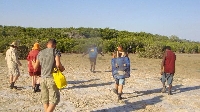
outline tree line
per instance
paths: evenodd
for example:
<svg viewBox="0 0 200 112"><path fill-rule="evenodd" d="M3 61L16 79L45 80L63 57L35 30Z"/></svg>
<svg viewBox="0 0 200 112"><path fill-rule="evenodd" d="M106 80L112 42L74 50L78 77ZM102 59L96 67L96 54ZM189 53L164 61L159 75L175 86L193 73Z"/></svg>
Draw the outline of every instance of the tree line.
<svg viewBox="0 0 200 112"><path fill-rule="evenodd" d="M25 51L19 55L23 59L31 49L35 42L39 42L42 48L45 48L46 41L51 38L55 38L58 42L57 47L61 52L66 53L82 53L86 51L88 47L93 44L97 45L99 49L105 53L113 52L117 48L120 44L126 52L133 53L137 53L139 57L150 58L162 58L162 48L165 46L171 46L173 51L179 53L200 53L200 42L190 41L185 39L181 39L175 35L169 36L169 37L157 34L153 34L144 32L139 32L119 31L115 29L105 28L83 28L85 27L75 28L72 27L68 28L36 28L30 27L10 26L6 26L0 25L0 52L3 53L7 49L9 45L12 41L16 41L20 44L19 51Z"/></svg>

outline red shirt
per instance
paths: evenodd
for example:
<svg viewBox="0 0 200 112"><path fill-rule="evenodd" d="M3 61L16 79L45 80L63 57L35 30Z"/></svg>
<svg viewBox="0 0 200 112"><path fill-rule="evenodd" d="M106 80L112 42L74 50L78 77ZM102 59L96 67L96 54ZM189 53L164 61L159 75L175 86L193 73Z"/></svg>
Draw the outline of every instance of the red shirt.
<svg viewBox="0 0 200 112"><path fill-rule="evenodd" d="M35 71L32 65L32 62L33 60L36 61L37 56L39 52L39 50L33 50L31 51L30 51L27 57L28 63L28 71L31 72L40 72L41 71L41 67L40 67L36 70Z"/></svg>
<svg viewBox="0 0 200 112"><path fill-rule="evenodd" d="M175 73L175 63L176 57L175 52L174 54L171 50L167 50L165 55L164 66L164 72L167 73L173 73L171 74Z"/></svg>

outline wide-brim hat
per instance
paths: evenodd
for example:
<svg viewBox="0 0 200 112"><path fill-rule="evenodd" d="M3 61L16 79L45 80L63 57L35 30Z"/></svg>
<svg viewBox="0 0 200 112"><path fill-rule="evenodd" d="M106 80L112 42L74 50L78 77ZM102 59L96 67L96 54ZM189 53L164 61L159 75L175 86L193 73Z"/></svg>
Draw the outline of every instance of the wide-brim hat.
<svg viewBox="0 0 200 112"><path fill-rule="evenodd" d="M39 43L36 43L34 44L32 49L35 50L40 50L40 48Z"/></svg>
<svg viewBox="0 0 200 112"><path fill-rule="evenodd" d="M18 46L17 42L11 42L13 43L9 45L11 46L18 47Z"/></svg>

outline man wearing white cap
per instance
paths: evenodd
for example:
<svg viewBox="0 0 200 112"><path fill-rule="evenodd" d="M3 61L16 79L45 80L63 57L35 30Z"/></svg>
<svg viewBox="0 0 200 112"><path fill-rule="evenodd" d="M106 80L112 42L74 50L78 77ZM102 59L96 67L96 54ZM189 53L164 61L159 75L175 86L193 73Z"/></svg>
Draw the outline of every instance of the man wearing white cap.
<svg viewBox="0 0 200 112"><path fill-rule="evenodd" d="M7 61L8 73L10 76L10 88L12 89L17 87L15 86L14 85L16 81L20 75L19 69L18 66L22 66L22 65L18 58L17 49L17 44L18 43L14 42L10 45L10 48L6 51L6 55L5 60Z"/></svg>

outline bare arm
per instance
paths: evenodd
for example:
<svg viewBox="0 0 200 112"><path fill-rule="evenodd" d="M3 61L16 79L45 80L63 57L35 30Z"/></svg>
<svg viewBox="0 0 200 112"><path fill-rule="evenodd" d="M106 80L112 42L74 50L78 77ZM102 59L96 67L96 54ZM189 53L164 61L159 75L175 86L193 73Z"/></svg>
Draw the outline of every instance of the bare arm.
<svg viewBox="0 0 200 112"><path fill-rule="evenodd" d="M161 64L161 75L164 71L164 66L166 55L166 51L163 56L163 58Z"/></svg>
<svg viewBox="0 0 200 112"><path fill-rule="evenodd" d="M104 56L103 52L100 52L101 55Z"/></svg>
<svg viewBox="0 0 200 112"><path fill-rule="evenodd" d="M41 65L40 64L39 60L34 61L33 59L32 64L32 65L34 69L39 69L37 68Z"/></svg>
<svg viewBox="0 0 200 112"><path fill-rule="evenodd" d="M56 56L55 58L56 62L56 66L62 73L65 69L62 65L60 61L60 56Z"/></svg>

